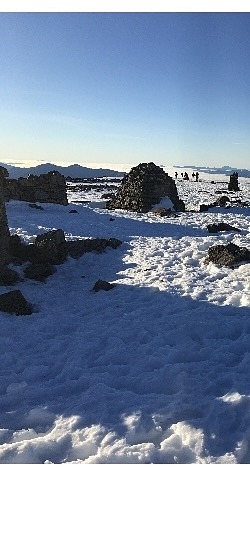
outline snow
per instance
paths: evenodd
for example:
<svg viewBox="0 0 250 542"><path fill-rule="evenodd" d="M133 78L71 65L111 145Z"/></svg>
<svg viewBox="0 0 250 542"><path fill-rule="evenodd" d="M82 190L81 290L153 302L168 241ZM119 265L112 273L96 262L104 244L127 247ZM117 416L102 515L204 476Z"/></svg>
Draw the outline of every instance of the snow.
<svg viewBox="0 0 250 542"><path fill-rule="evenodd" d="M0 463L5 464L151 464L227 464L250 463L250 358L249 345L250 263L245 263L233 269L205 263L208 248L215 244L232 242L248 248L250 239L249 207L212 208L207 212L197 212L199 204L212 202L219 196L214 191L227 189L228 176L200 173L200 182L176 180L177 190L189 210L164 219L150 212L146 214L106 209L102 191L69 192L70 206L43 204L43 211L32 208L25 202L10 201L6 205L10 232L19 234L26 242L32 242L36 235L54 228L63 228L67 240L91 237L119 238L123 244L115 250L110 248L101 254L87 253L78 260L69 257L44 284L27 279L12 287L0 286L0 294L18 288L34 307L33 315L21 316L0 313L1 336L0 423ZM242 230L208 234L207 224L223 221ZM241 191L234 198L250 201L250 180L239 178ZM91 289L99 278L117 285L112 290L95 292ZM170 167L165 170L173 177L175 169ZM25 265L16 268L22 277Z"/></svg>

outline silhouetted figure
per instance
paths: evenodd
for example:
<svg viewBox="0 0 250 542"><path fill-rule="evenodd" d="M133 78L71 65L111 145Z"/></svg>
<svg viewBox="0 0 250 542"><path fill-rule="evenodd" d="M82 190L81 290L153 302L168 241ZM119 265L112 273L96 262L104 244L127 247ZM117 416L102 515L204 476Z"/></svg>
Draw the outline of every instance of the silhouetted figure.
<svg viewBox="0 0 250 542"><path fill-rule="evenodd" d="M186 171L184 174L184 177L182 177L186 180L189 180L189 177Z"/></svg>
<svg viewBox="0 0 250 542"><path fill-rule="evenodd" d="M199 179L199 174L200 173L196 172L196 181L200 180Z"/></svg>
<svg viewBox="0 0 250 542"><path fill-rule="evenodd" d="M195 177L195 173L193 171L192 175L193 179Z"/></svg>
<svg viewBox="0 0 250 542"><path fill-rule="evenodd" d="M177 180L178 175L177 171L176 173L175 171L175 177Z"/></svg>
<svg viewBox="0 0 250 542"><path fill-rule="evenodd" d="M181 173L182 178L183 177L183 173Z"/></svg>

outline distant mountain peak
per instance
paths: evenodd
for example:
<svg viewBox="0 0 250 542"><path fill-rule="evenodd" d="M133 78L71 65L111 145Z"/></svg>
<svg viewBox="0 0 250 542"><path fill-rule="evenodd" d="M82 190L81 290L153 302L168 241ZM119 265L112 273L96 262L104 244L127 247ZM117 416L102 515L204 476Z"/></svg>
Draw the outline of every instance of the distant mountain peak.
<svg viewBox="0 0 250 542"><path fill-rule="evenodd" d="M21 167L13 166L9 164L5 163L0 163L4 167L8 170L10 178L18 179L20 177L25 177L31 174L36 175L45 174L52 170L55 170L66 177L76 178L109 177L123 177L126 173L110 169L97 168L95 169L82 166L78 164L74 164L67 166L61 166L54 164L46 163L31 167Z"/></svg>

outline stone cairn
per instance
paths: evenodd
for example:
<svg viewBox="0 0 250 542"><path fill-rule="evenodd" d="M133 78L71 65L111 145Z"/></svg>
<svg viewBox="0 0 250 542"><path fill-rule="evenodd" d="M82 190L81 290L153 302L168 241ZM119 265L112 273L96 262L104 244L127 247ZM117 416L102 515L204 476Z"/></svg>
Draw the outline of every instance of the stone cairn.
<svg viewBox="0 0 250 542"><path fill-rule="evenodd" d="M57 171L51 171L47 174L35 175L30 174L27 178L19 178L18 180L10 179L4 179L3 183L5 200L8 201L12 199L25 201L33 203L37 202L50 203L54 203L64 205L68 205L67 195L66 178Z"/></svg>
<svg viewBox="0 0 250 542"><path fill-rule="evenodd" d="M142 163L137 166L132 168L129 174L125 175L117 192L106 204L106 209L114 209L118 208L130 211L141 212L146 212L151 211L152 207L160 203L161 199L167 197L171 200L176 211L185 211L185 206L183 201L179 199L175 182L161 167L157 166L152 162L148 163Z"/></svg>
<svg viewBox="0 0 250 542"><path fill-rule="evenodd" d="M228 190L231 191L239 191L238 178L238 174L239 173L235 172L234 173L230 175L230 180L228 186Z"/></svg>
<svg viewBox="0 0 250 542"><path fill-rule="evenodd" d="M9 244L10 236L6 212L3 188L3 183L5 179L8 175L8 171L4 167L0 167L0 267L7 264L9 261Z"/></svg>

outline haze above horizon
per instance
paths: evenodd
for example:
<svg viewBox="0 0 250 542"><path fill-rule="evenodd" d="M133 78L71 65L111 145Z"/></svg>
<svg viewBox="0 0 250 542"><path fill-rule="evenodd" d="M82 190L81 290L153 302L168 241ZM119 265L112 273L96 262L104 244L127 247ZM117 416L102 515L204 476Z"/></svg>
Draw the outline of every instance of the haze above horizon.
<svg viewBox="0 0 250 542"><path fill-rule="evenodd" d="M58 163L62 162L111 166L135 164L152 161L158 164L192 164L220 167L228 163L241 168L250 168L250 112L248 102L250 79L249 57L250 49L249 31L250 13L168 13L84 13L0 13L2 84L0 88L0 107L2 123L1 138L1 155L15 160Z"/></svg>

